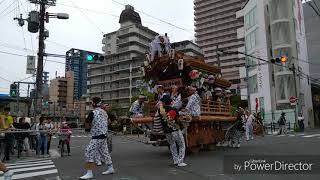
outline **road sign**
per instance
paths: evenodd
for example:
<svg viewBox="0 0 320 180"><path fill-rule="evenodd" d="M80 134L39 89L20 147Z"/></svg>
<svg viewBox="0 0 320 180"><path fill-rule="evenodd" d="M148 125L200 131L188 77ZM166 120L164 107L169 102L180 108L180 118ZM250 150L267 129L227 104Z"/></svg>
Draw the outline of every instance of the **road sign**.
<svg viewBox="0 0 320 180"><path fill-rule="evenodd" d="M293 106L297 105L296 104L297 98L293 96L289 98L290 104Z"/></svg>
<svg viewBox="0 0 320 180"><path fill-rule="evenodd" d="M35 70L35 58L37 57L33 56L27 56L27 61L26 74L34 74Z"/></svg>
<svg viewBox="0 0 320 180"><path fill-rule="evenodd" d="M297 98L293 96L289 98L290 103L295 103L297 100Z"/></svg>

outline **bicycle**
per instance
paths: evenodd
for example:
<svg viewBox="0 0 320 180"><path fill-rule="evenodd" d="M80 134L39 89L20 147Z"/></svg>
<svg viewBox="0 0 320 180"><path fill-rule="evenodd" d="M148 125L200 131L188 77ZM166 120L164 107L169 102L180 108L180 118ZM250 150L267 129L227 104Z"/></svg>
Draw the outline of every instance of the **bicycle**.
<svg viewBox="0 0 320 180"><path fill-rule="evenodd" d="M61 157L64 157L64 153L66 152L65 148L65 144L66 144L68 149L70 150L69 139L69 134L67 133L59 133L58 135L59 137L60 142L61 140L60 151ZM68 151L67 151L69 156L69 154L71 153Z"/></svg>

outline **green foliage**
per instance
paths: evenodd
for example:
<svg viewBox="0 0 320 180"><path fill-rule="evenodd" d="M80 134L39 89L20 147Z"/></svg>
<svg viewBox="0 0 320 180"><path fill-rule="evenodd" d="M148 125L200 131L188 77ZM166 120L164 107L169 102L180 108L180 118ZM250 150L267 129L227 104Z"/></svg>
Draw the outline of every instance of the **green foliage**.
<svg viewBox="0 0 320 180"><path fill-rule="evenodd" d="M245 108L244 109L248 107L248 102L245 100L241 100L241 96L239 95L233 95L235 96L231 96L230 101L232 107L231 109L231 113L234 114L235 114L235 112L238 108L239 107Z"/></svg>
<svg viewBox="0 0 320 180"><path fill-rule="evenodd" d="M122 116L127 115L127 114L129 110L128 108L122 108L118 105L120 104L114 103L113 102L109 111L111 113L115 114L117 116Z"/></svg>

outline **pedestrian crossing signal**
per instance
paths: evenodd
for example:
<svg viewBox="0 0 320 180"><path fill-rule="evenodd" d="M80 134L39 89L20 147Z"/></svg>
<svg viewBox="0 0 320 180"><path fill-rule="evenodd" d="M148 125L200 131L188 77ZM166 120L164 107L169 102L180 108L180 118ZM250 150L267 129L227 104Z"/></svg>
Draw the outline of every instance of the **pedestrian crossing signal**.
<svg viewBox="0 0 320 180"><path fill-rule="evenodd" d="M17 85L15 84L11 84L10 87L10 96L13 97L17 97L18 91Z"/></svg>

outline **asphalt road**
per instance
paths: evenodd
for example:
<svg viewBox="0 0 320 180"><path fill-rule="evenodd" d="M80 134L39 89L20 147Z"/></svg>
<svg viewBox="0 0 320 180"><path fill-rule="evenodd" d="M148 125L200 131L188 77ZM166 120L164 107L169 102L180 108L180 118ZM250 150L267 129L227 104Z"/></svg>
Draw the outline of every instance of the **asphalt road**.
<svg viewBox="0 0 320 180"><path fill-rule="evenodd" d="M257 137L252 141L244 142L240 149L236 149L227 147L218 147L212 151L203 151L197 154L193 154L187 155L185 161L188 165L187 167L179 168L173 166L170 154L166 147L155 147L130 140L125 137L114 137L113 142L113 150L112 157L116 173L112 175L101 175L101 172L104 171L104 166L99 167L93 172L96 180L157 180L191 180L195 179L216 180L243 180L268 180L272 179L277 180L289 179L291 180L306 179L310 180L315 179L320 180L320 173L313 175L309 174L273 175L268 174L262 175L236 175L224 174L223 169L223 159L225 155L251 155L255 154L264 155L313 155L320 156L320 130L313 130L304 134L296 133L284 136L270 135L263 137ZM89 140L89 137L74 137L72 140L72 156L68 157L63 157L53 158L52 160L58 172L54 175L40 176L36 178L28 178L31 180L37 179L42 180L58 179L57 176L63 180L75 180L85 173L83 155L84 149ZM57 139L53 139L53 148L57 148Z"/></svg>

